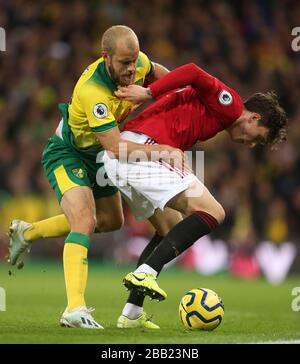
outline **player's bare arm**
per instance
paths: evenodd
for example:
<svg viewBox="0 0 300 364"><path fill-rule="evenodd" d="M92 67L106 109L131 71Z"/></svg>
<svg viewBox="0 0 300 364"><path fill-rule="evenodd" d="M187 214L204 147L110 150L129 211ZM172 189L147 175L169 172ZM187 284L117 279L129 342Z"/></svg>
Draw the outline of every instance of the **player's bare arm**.
<svg viewBox="0 0 300 364"><path fill-rule="evenodd" d="M146 154L148 158L153 160L157 155L157 159L162 159L170 163L170 156L171 152L174 165L175 164L182 165L182 161L184 161L185 157L183 152L179 149L166 145L145 145L132 142L122 139L119 129L116 127L101 133L96 133L96 136L100 143L106 151L113 153L116 158L119 158L120 154L124 148L127 148L127 153L129 154L135 151L140 151ZM155 154L152 152L158 152Z"/></svg>

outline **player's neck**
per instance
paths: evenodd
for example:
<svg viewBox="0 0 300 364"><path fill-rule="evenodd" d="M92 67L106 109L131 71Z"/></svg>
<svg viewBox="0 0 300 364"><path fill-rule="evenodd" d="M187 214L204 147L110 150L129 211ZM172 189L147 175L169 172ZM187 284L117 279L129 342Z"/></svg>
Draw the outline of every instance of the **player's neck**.
<svg viewBox="0 0 300 364"><path fill-rule="evenodd" d="M229 126L226 130L230 136L230 138L234 141L236 141L239 137L243 129L243 126L244 124L247 120L249 111L248 110L244 108L241 114L238 119Z"/></svg>
<svg viewBox="0 0 300 364"><path fill-rule="evenodd" d="M234 129L235 129L245 122L247 115L247 114L249 111L247 109L243 108L243 110L241 114L238 119L237 119L225 130L228 131L229 133Z"/></svg>

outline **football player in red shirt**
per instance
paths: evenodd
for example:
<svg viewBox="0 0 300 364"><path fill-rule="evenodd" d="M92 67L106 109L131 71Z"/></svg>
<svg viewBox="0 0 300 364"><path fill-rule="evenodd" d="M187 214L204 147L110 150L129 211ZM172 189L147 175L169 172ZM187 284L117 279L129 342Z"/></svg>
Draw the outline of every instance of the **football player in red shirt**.
<svg viewBox="0 0 300 364"><path fill-rule="evenodd" d="M244 102L236 92L219 80L193 64L187 64L171 72L146 88L134 85L119 89L116 93L118 97L139 103L153 98L158 100L136 117L127 123L122 134L122 139L126 139L139 143L151 143L166 144L186 151L198 141L203 141L211 138L221 131L226 130L233 141L245 144L252 147L258 144L276 144L285 139L285 128L287 120L284 110L279 106L275 93L257 93ZM181 172L172 166L160 165L151 161L127 161L126 181L132 190L119 184L124 181L124 163L120 167L120 162L106 155L104 159L105 168L110 179L121 191L137 218L149 218L157 208L163 209L169 207L178 211L187 216L162 239L158 238L146 247L139 260L137 269L124 278L124 285L132 290L118 323L118 327L130 327L130 321L134 324L138 315L142 313L143 294L159 300L165 299L167 295L157 284L156 279L165 264L169 262L191 246L194 242L218 227L224 219L225 213L220 203L216 201L205 186L191 173ZM153 179L147 185L147 174L158 176L158 167L163 174L162 178ZM175 177L170 184L167 180L166 175Z"/></svg>
<svg viewBox="0 0 300 364"><path fill-rule="evenodd" d="M132 120L126 123L124 130L132 131L146 134L160 144L166 144L186 150L199 141L203 141L211 138L221 131L226 130L233 141L253 146L257 144L271 144L276 143L284 137L285 127L287 119L283 110L278 104L275 93L257 93L244 102L238 94L232 89L194 64L187 64L176 69L152 84L147 88L135 85L120 89L116 94L120 97L137 102L145 101L153 98L158 100L144 111Z"/></svg>

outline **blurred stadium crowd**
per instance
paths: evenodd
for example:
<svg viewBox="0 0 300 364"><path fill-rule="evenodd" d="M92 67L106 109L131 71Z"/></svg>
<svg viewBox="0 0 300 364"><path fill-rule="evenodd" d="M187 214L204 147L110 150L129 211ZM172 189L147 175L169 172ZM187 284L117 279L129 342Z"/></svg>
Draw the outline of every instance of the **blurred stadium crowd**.
<svg viewBox="0 0 300 364"><path fill-rule="evenodd" d="M225 133L210 141L196 146L205 151L205 184L222 203L227 213L226 221L213 238L222 238L238 257L250 256L260 241L269 241L278 245L290 240L300 248L300 102L300 53L291 49L291 29L300 25L300 5L298 0L213 1L179 0L125 1L117 0L74 1L70 2L56 1L0 0L0 25L7 31L7 52L0 52L0 109L1 113L0 134L0 241L6 241L5 234L11 218L20 218L30 221L39 220L56 214L60 211L52 191L43 174L40 162L41 154L48 137L53 134L59 119L56 103L69 101L76 81L85 67L99 57L101 36L104 30L113 24L125 24L133 28L139 37L141 49L153 60L171 69L188 62L194 62L235 88L244 98L257 91L276 90L289 116L288 140L276 152L262 147L252 149L231 143ZM126 208L126 225L121 231L96 237L91 252L99 257L112 258L118 261L128 261L144 243L143 239L152 235L148 223L136 223ZM62 240L52 241L37 245L34 253L56 256L61 252ZM5 247L2 243L0 258L4 256Z"/></svg>

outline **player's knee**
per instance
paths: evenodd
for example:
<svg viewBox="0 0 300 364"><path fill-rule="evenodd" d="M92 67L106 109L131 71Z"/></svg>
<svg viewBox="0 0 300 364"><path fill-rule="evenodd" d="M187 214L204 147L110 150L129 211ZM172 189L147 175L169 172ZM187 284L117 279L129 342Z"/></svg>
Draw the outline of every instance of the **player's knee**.
<svg viewBox="0 0 300 364"><path fill-rule="evenodd" d="M192 201L187 204L185 215L189 215L196 212L201 211L205 212L211 215L211 216L215 218L219 225L224 221L225 217L225 211L221 204L216 201L217 200L212 200L209 206L204 207L201 203L201 201L200 200L198 204L196 199L196 201Z"/></svg>
<svg viewBox="0 0 300 364"><path fill-rule="evenodd" d="M173 227L165 226L163 227L161 227L157 228L156 232L158 235L163 237L167 235L168 233L172 228Z"/></svg>
<svg viewBox="0 0 300 364"><path fill-rule="evenodd" d="M88 213L80 214L77 219L75 217L71 223L71 227L72 231L75 231L83 233L89 235L93 233L96 225L96 219L94 215L90 212L86 212Z"/></svg>
<svg viewBox="0 0 300 364"><path fill-rule="evenodd" d="M87 216L83 219L83 224L86 226L89 231L93 232L95 228L96 224L96 220L95 216L94 216L91 214Z"/></svg>
<svg viewBox="0 0 300 364"><path fill-rule="evenodd" d="M114 219L111 220L110 225L110 231L113 231L121 229L121 228L124 224L124 218L123 214L118 215L120 216L115 216Z"/></svg>
<svg viewBox="0 0 300 364"><path fill-rule="evenodd" d="M225 218L226 214L224 209L221 204L217 203L214 209L213 216L218 222L220 226L221 223L222 224Z"/></svg>
<svg viewBox="0 0 300 364"><path fill-rule="evenodd" d="M209 214L213 217L215 218L219 225L222 224L225 218L225 211L221 204L216 201L215 202L215 203L210 206L206 209L203 209L203 211Z"/></svg>
<svg viewBox="0 0 300 364"><path fill-rule="evenodd" d="M119 214L114 216L108 215L101 215L97 217L97 231L100 232L108 232L118 230L124 225L124 217L122 213Z"/></svg>

